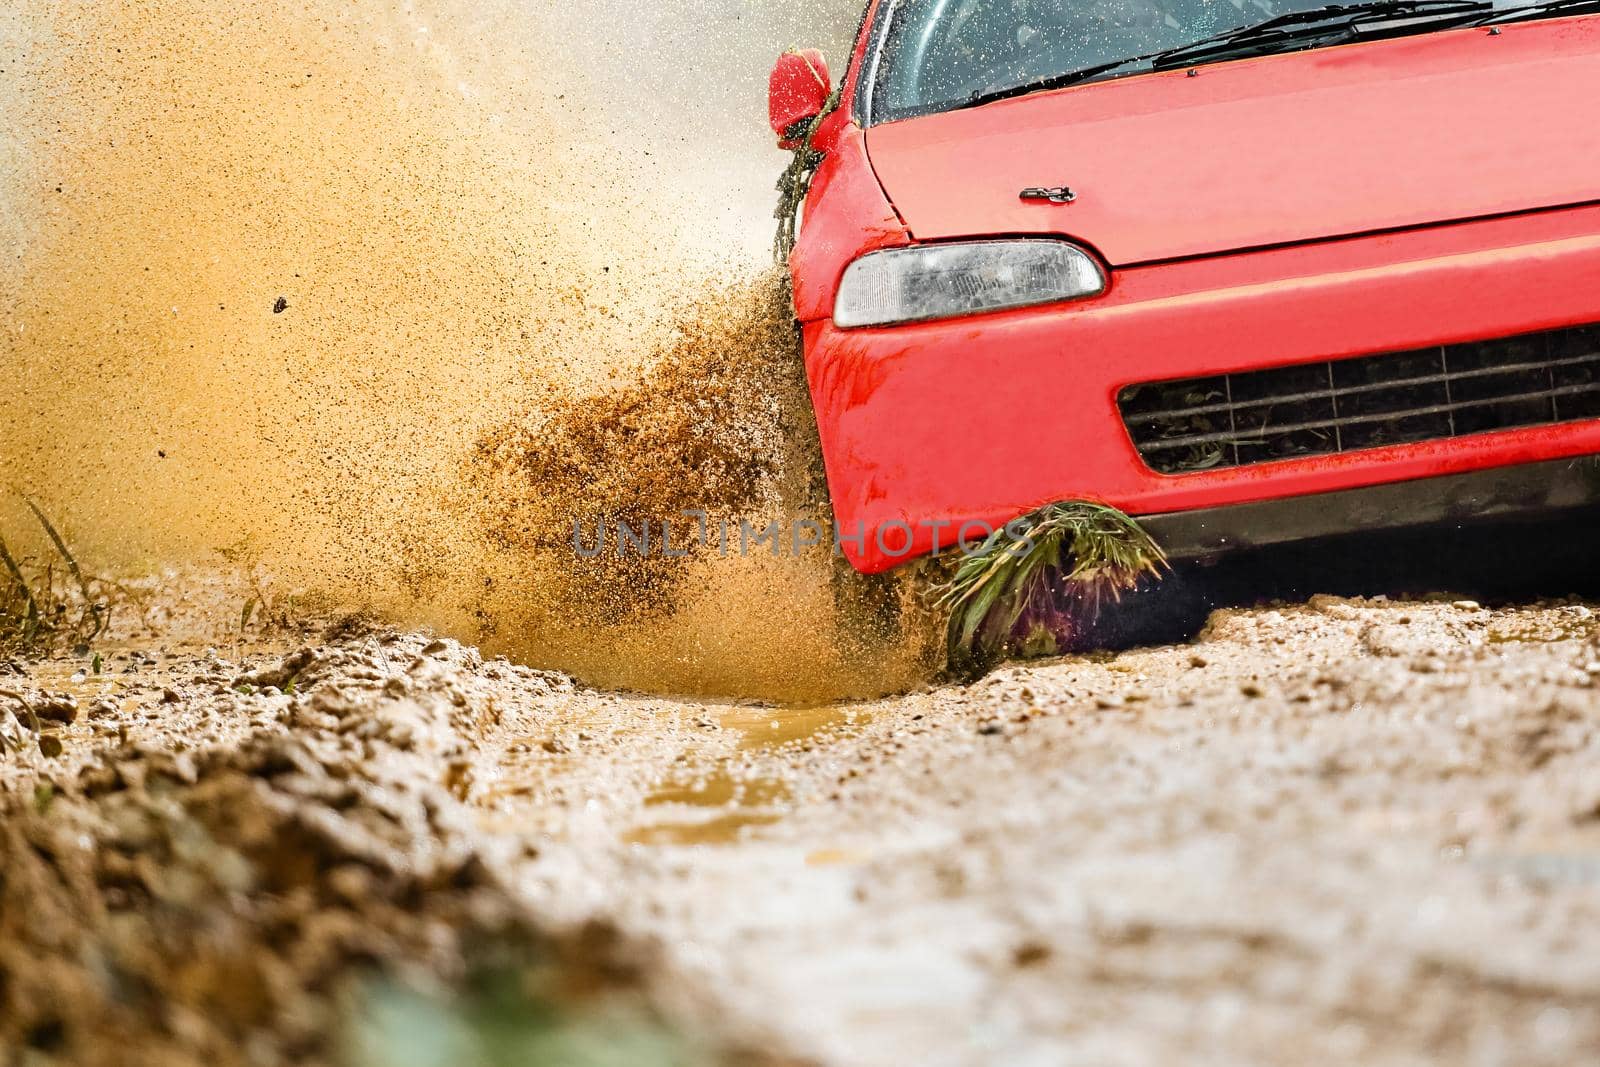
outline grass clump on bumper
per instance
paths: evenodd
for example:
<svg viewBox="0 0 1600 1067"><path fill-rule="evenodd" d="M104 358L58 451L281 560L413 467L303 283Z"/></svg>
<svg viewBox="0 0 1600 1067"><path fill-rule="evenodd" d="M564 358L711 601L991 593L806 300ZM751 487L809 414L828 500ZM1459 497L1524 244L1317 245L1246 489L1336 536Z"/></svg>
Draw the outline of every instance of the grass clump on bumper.
<svg viewBox="0 0 1600 1067"><path fill-rule="evenodd" d="M1000 529L958 563L951 580L935 589L938 606L949 611L947 660L952 673L968 675L979 673L1004 658L1064 654L1109 600L1115 601L1145 578L1159 579L1168 564L1164 552L1135 520L1111 506L1087 502L1066 502L1049 505Z"/></svg>

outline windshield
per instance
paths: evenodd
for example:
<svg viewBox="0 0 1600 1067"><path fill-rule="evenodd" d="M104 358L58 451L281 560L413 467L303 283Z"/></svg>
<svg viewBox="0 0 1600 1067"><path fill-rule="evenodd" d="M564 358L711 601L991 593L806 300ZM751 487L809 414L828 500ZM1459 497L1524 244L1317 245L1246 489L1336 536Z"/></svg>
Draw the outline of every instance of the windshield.
<svg viewBox="0 0 1600 1067"><path fill-rule="evenodd" d="M1286 14L1327 7L1327 0L898 0L883 38L872 90L872 119L882 121L949 109L991 94L1043 79L1185 45ZM1141 67L1132 64L1114 73L1137 73Z"/></svg>

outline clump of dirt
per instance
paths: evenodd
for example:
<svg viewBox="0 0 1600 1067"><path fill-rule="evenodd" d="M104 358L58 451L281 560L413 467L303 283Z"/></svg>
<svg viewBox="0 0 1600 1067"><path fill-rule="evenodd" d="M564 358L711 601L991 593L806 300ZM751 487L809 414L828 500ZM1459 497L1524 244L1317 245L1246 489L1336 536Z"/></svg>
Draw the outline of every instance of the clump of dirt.
<svg viewBox="0 0 1600 1067"><path fill-rule="evenodd" d="M262 668L239 674L210 704L210 716L249 726L242 741L192 748L179 738L127 741L101 751L41 762L0 797L0 1044L80 1063L191 1064L348 1062L371 991L400 989L434 1004L469 997L488 979L513 992L526 1047L559 1048L562 1029L602 1004L622 1035L657 1034L660 1050L680 1047L640 998L646 955L598 925L554 932L536 924L511 883L508 855L480 841L458 797L466 791L473 738L495 711L470 705L458 685L464 652L441 641L391 637L304 648ZM564 680L529 677L546 690Z"/></svg>

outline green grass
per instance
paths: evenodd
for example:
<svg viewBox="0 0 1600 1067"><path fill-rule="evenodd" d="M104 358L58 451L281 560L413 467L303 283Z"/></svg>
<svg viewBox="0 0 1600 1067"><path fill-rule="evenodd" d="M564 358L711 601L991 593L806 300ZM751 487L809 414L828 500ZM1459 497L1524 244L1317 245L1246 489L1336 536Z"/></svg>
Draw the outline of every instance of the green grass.
<svg viewBox="0 0 1600 1067"><path fill-rule="evenodd" d="M978 675L1003 658L1054 655L1070 651L1074 641L1110 601L1114 602L1144 579L1160 579L1166 568L1166 558L1160 547L1133 519L1113 507L1089 502L1065 502L1050 505L997 532L959 562L950 580L935 589L936 605L948 611L947 660L950 672L960 676Z"/></svg>
<svg viewBox="0 0 1600 1067"><path fill-rule="evenodd" d="M91 577L84 570L57 528L33 500L22 498L45 537L49 549L42 559L16 553L0 532L0 654L10 655L46 651L59 646L85 647L104 632L108 619L110 583Z"/></svg>

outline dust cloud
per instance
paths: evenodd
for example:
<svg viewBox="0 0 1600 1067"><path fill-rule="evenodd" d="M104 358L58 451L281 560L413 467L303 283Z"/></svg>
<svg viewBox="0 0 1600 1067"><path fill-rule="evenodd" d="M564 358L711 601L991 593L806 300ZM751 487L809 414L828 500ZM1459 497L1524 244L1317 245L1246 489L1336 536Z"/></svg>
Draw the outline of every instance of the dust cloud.
<svg viewBox="0 0 1600 1067"><path fill-rule="evenodd" d="M897 686L916 674L906 655L853 665L862 647L838 635L828 560L698 560L672 567L583 566L546 535L570 518L639 513L666 502L721 511L808 508L819 499L792 339L777 277L766 264L773 179L784 163L764 127L764 73L782 47L821 42L838 57L860 14L855 0L799 5L718 0L693 4L392 2L116 0L11 5L0 16L0 242L0 331L6 386L0 393L0 482L42 501L84 553L112 568L242 562L302 586L608 685L799 701ZM743 465L743 479L689 478L706 446ZM7 493L0 528L19 529L15 495ZM667 478L676 488L670 500L650 496Z"/></svg>

